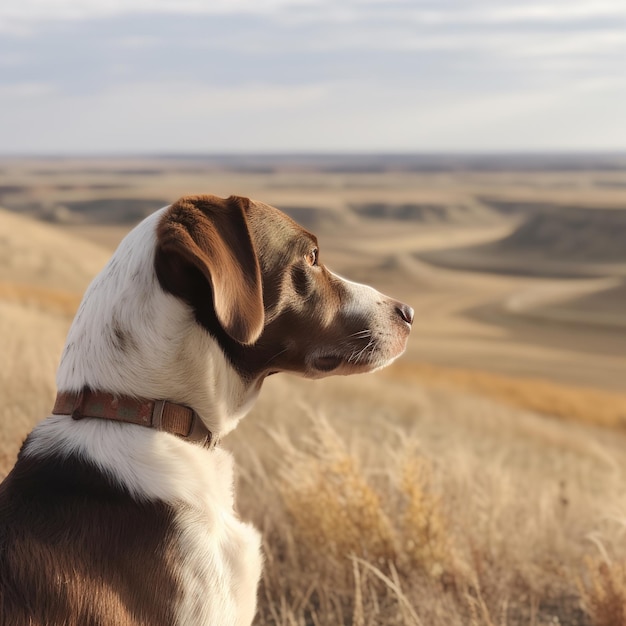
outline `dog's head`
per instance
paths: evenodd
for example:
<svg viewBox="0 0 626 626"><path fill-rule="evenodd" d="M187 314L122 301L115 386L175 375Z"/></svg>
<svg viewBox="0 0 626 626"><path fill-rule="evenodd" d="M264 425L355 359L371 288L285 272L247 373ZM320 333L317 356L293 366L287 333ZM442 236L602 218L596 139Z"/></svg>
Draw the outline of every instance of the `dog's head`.
<svg viewBox="0 0 626 626"><path fill-rule="evenodd" d="M116 394L169 400L193 407L213 433L226 433L249 408L266 376L283 370L311 378L371 371L386 365L403 353L413 319L412 309L365 286L346 281L325 268L316 238L274 207L237 197L188 196L148 217L127 235L105 268L90 285L69 333L56 380L59 391L77 392L86 387Z"/></svg>
<svg viewBox="0 0 626 626"><path fill-rule="evenodd" d="M404 351L413 319L413 311L409 306L382 295L372 288L342 279L324 267L317 239L280 211L268 205L237 197L223 199L212 196L184 197L166 211L158 225L155 264L156 275L163 289L192 306L196 320L215 338L236 371L248 380L261 380L270 373L289 371L313 378L334 374L348 374L371 371L387 365Z"/></svg>

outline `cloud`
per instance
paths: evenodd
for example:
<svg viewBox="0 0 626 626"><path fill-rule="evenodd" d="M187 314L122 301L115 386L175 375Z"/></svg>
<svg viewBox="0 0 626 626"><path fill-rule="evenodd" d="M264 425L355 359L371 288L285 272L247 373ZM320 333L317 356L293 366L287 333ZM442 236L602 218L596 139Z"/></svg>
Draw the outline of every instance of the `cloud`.
<svg viewBox="0 0 626 626"><path fill-rule="evenodd" d="M375 17L430 25L443 24L507 24L568 22L601 18L617 19L626 17L626 5L620 0L533 0L521 4L512 0L445 0L418 3L411 0L342 0L341 4L333 0L210 0L108 0L104 3L100 0L4 0L0 5L0 19L17 19L27 21L47 20L92 19L124 15L151 14L208 15L273 15L280 19L348 22L369 21Z"/></svg>
<svg viewBox="0 0 626 626"><path fill-rule="evenodd" d="M323 84L298 87L280 87L258 84L232 88L212 88L194 83L175 82L169 83L158 82L115 86L95 95L87 93L70 97L58 92L49 92L45 103L36 97L39 93L35 86L24 85L7 93L0 87L0 97L21 98L10 119L0 117L0 131L5 146L11 146L10 152L25 153L39 152L60 153L135 152L139 151L188 152L261 148L256 139L255 127L269 144L277 140L283 119L298 119L303 111L312 111L322 103L328 104L331 87Z"/></svg>
<svg viewBox="0 0 626 626"><path fill-rule="evenodd" d="M147 83L113 88L101 93L69 97L53 92L44 103L25 94L10 120L0 118L0 134L13 153L181 153L303 151L425 151L438 150L491 151L517 149L616 149L626 144L626 127L614 124L626 95L626 81L596 82L558 93L545 89L519 90L504 94L495 90L423 95L416 85L406 85L393 93L372 90L367 83L326 83L305 87L281 87L259 84L221 90L191 83Z"/></svg>
<svg viewBox="0 0 626 626"><path fill-rule="evenodd" d="M0 100L10 101L11 100L20 100L36 98L49 95L54 93L55 89L53 85L47 83L29 82L19 82L17 83L0 85Z"/></svg>
<svg viewBox="0 0 626 626"><path fill-rule="evenodd" d="M3 0L0 11L0 102L3 112L0 128L4 150L70 150L177 151L223 150L236 145L240 149L419 149L453 148L527 146L529 142L571 145L575 138L565 120L575 120L589 145L626 144L619 128L626 128L626 116L616 104L623 100L623 59L626 52L626 5L616 0L556 0L524 3L502 0L223 0L110 0ZM613 133L608 131L607 117L613 116Z"/></svg>
<svg viewBox="0 0 626 626"><path fill-rule="evenodd" d="M315 4L314 0L213 0L209 2L202 0L110 0L104 2L98 0L5 0L0 6L0 18L26 20L24 21L45 20L93 19L118 15L141 14L180 14L184 15L203 14L207 15L235 13L267 14L289 7L297 7Z"/></svg>

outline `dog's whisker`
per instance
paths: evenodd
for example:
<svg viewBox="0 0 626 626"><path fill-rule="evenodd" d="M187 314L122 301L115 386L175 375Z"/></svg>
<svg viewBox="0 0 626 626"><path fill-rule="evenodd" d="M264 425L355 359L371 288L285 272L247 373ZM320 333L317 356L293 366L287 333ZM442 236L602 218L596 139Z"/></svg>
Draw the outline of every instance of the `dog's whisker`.
<svg viewBox="0 0 626 626"><path fill-rule="evenodd" d="M285 348L281 350L275 354L266 361L264 365L265 367L272 363L274 360L286 352L287 352L288 348L289 347L285 347Z"/></svg>
<svg viewBox="0 0 626 626"><path fill-rule="evenodd" d="M361 358L366 352L370 347L374 345L374 341L370 340L366 346L359 351L354 363L358 363Z"/></svg>
<svg viewBox="0 0 626 626"><path fill-rule="evenodd" d="M372 331L368 329L363 329L365 330L358 331L347 336L347 338L363 337L364 338L368 336L371 336L372 332Z"/></svg>

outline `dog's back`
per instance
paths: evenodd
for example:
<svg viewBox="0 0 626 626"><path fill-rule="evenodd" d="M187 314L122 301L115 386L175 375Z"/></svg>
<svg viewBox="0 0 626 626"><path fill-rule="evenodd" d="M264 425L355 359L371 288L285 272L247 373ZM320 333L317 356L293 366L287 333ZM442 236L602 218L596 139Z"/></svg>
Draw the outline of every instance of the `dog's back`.
<svg viewBox="0 0 626 626"><path fill-rule="evenodd" d="M52 455L34 458L21 454L16 465L0 487L0 624L15 626L61 624L66 626L164 624L174 624L173 606L178 583L172 564L175 551L172 537L174 529L172 508L161 501L138 502L96 467L73 456Z"/></svg>

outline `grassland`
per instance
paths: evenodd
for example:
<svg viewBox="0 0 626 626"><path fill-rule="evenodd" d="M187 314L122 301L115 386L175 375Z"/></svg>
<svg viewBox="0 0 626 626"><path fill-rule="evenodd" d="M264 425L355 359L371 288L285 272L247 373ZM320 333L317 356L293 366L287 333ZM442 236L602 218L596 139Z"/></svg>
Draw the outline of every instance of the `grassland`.
<svg viewBox="0 0 626 626"><path fill-rule="evenodd" d="M0 371L0 476L8 471L23 437L49 410L54 394L54 371L71 317L86 283L106 260L110 247L130 226L72 217L60 205L122 193L131 198L170 198L184 192L207 191L251 195L284 207L307 209L299 214L320 237L323 260L353 279L365 280L411 303L418 313L407 356L389 369L373 375L313 382L287 376L269 378L257 406L225 444L234 451L239 465L238 509L263 531L266 567L259 593L258 625L513 625L626 626L626 380L626 343L618 327L598 321L597 312L620 317L623 301L619 275L600 285L597 278L471 272L429 265L418 258L422 251L474 246L505 239L522 224L525 202L619 205L626 197L620 171L519 172L361 173L274 170L261 172L215 171L167 162L133 163L10 162L1 164L0 185L13 210L56 221L51 225L0 212L0 335L3 367ZM556 306L582 314L573 321L549 319L539 313ZM376 203L391 207L392 218L371 216ZM369 205L370 217L349 209ZM479 221L466 215L478 209ZM485 195L499 202L484 204Z"/></svg>

